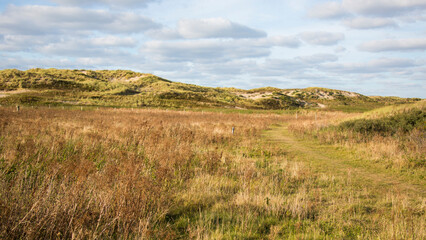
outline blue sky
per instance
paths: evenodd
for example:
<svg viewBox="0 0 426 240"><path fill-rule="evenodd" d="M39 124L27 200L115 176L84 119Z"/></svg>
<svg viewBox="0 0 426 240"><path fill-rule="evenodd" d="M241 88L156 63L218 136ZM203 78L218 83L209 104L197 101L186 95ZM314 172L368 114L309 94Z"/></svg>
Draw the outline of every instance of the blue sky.
<svg viewBox="0 0 426 240"><path fill-rule="evenodd" d="M119 0L50 0L36 1L20 0L0 1L0 69L15 68L23 70L32 68L111 69L128 69L140 72L152 73L171 80L208 86L233 87L246 89L267 86L283 88L299 88L317 86L353 91L368 95L378 95L426 98L426 0L344 0L340 1L288 0Z"/></svg>

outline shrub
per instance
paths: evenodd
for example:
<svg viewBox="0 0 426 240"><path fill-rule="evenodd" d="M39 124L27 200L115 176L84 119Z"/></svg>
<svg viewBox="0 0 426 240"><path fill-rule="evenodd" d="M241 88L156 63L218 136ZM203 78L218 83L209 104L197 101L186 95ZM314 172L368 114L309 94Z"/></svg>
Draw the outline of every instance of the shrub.
<svg viewBox="0 0 426 240"><path fill-rule="evenodd" d="M342 122L338 127L342 130L351 130L355 132L360 133L364 135L368 135L379 134L383 136L390 136L394 135L399 132L407 133L414 129L414 128L425 127L426 114L423 110L413 109L412 110L393 115L393 116L377 119L359 119L350 121Z"/></svg>

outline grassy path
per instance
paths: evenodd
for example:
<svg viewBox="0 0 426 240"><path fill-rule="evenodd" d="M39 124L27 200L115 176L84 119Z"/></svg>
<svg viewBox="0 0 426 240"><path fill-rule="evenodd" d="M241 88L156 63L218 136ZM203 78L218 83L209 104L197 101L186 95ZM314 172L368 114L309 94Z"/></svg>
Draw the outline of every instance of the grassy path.
<svg viewBox="0 0 426 240"><path fill-rule="evenodd" d="M305 199L315 199L311 203L318 213L313 224L328 236L324 239L426 239L426 219L425 215L426 209L426 185L424 180L394 172L359 156L356 152L343 147L321 144L315 140L297 138L289 131L286 125L273 127L264 133L264 140L276 144L287 152L287 160L307 166L308 174L313 180L305 185L307 195ZM301 239L306 238L302 234Z"/></svg>
<svg viewBox="0 0 426 240"><path fill-rule="evenodd" d="M298 139L293 134L288 131L287 126L274 126L265 133L264 137L269 141L275 142L283 146L296 161L302 162L309 166L311 170L319 174L323 174L343 177L352 182L352 184L361 187L367 187L377 193L385 194L391 192L395 192L417 198L426 198L426 186L424 181L417 179L411 179L408 177L400 176L376 165L376 166L368 161L360 159L356 153L343 148L338 148L334 146L321 144L314 140Z"/></svg>

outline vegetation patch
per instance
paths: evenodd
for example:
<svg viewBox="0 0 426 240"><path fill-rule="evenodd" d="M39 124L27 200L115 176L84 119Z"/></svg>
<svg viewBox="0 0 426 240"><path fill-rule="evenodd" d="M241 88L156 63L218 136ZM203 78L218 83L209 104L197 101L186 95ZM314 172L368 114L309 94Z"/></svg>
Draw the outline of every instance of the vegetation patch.
<svg viewBox="0 0 426 240"><path fill-rule="evenodd" d="M350 121L346 121L340 124L338 127L341 130L349 130L366 135L372 135L379 134L383 136L392 136L398 133L406 134L416 128L421 128L424 132L426 127L425 123L426 119L426 112L422 110L417 109L414 109L406 111L391 116L378 119L359 119Z"/></svg>

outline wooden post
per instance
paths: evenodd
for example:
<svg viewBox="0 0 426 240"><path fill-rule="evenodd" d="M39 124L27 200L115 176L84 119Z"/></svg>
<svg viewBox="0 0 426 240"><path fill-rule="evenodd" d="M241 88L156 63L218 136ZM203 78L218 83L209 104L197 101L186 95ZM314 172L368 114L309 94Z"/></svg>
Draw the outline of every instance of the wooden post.
<svg viewBox="0 0 426 240"><path fill-rule="evenodd" d="M298 113L296 111L296 121L298 118Z"/></svg>
<svg viewBox="0 0 426 240"><path fill-rule="evenodd" d="M315 121L317 121L317 112L315 112Z"/></svg>
<svg viewBox="0 0 426 240"><path fill-rule="evenodd" d="M18 105L16 107L18 113L20 110L20 106Z"/></svg>

